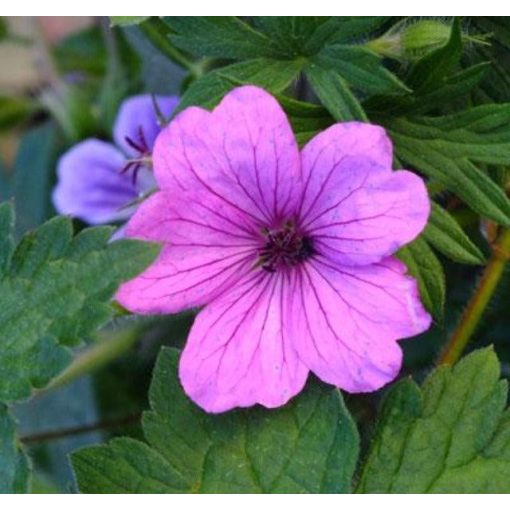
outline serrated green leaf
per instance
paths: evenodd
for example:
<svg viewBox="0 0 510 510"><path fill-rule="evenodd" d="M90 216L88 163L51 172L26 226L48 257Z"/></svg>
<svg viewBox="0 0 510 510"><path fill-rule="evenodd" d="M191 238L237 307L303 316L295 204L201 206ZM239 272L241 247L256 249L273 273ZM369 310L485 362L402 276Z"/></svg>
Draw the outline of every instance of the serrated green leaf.
<svg viewBox="0 0 510 510"><path fill-rule="evenodd" d="M313 90L321 102L328 110L336 121L362 120L368 120L362 107L354 94L350 91L349 87L343 78L335 71L331 69L325 69L317 65L311 65L305 69L305 74Z"/></svg>
<svg viewBox="0 0 510 510"><path fill-rule="evenodd" d="M304 63L296 61L283 61L268 59L256 59L227 66L208 73L194 82L183 95L177 111L181 110L189 106L194 105L210 108L216 105L227 92L240 85L249 84L257 85L275 94L284 91L297 77Z"/></svg>
<svg viewBox="0 0 510 510"><path fill-rule="evenodd" d="M468 264L483 264L485 261L485 257L479 249L468 237L457 222L447 211L437 204L432 201L432 211L426 228L423 233L424 238L435 248L449 258L457 262Z"/></svg>
<svg viewBox="0 0 510 510"><path fill-rule="evenodd" d="M178 16L174 17L164 17L163 20L175 34L170 36L171 41L178 47L199 56L235 59L250 59L262 57L282 57L281 53L277 50L268 37L252 27L246 22L234 16Z"/></svg>
<svg viewBox="0 0 510 510"><path fill-rule="evenodd" d="M177 378L177 351L165 347L159 357L150 391L151 410L144 415L143 424L148 445L128 438L115 439L106 445L83 449L72 454L72 462L80 491L87 493L185 493L327 493L348 492L358 452L358 439L355 426L338 391L314 384L285 407L270 411L257 408L218 415L208 415L191 403L184 395Z"/></svg>
<svg viewBox="0 0 510 510"><path fill-rule="evenodd" d="M388 21L389 17L375 16L332 16L326 21L319 25L306 44L305 49L306 54L311 55L315 54L322 48L327 45L346 43L356 39L367 38L370 33L380 27Z"/></svg>
<svg viewBox="0 0 510 510"><path fill-rule="evenodd" d="M510 225L510 201L502 189L486 174L474 165L472 161L491 164L510 164L510 104L503 105L485 105L462 112L441 117L385 118L382 122L388 130L394 142L397 157L412 167L434 178L465 201L474 211L504 225Z"/></svg>
<svg viewBox="0 0 510 510"><path fill-rule="evenodd" d="M29 397L32 387L42 387L68 363L70 354L64 345L74 345L104 323L113 315L113 308L109 301L120 283L136 275L154 259L158 250L157 246L130 240L123 240L108 244L107 229L101 228L86 229L73 238L71 219L64 217L57 217L44 224L36 230L25 235L11 257L7 256L3 277L0 281L0 401L9 402ZM9 235L4 226L10 223L11 206L3 204L0 210L0 216L4 217L2 239L7 239Z"/></svg>
<svg viewBox="0 0 510 510"><path fill-rule="evenodd" d="M305 47L308 41L320 26L330 18L319 16L256 16L252 18L255 26L271 39L276 46L285 54L292 58L305 54Z"/></svg>
<svg viewBox="0 0 510 510"><path fill-rule="evenodd" d="M436 83L436 87L426 92L415 91L410 94L398 96L375 96L364 102L363 105L370 113L390 115L394 116L414 114L422 114L437 110L438 105L447 105L450 101L455 101L471 92L473 88L477 86L485 75L490 66L490 62L483 62L448 76L442 81Z"/></svg>
<svg viewBox="0 0 510 510"><path fill-rule="evenodd" d="M30 472L29 461L17 443L14 423L8 412L7 407L0 403L0 494L24 493L28 491L29 485L29 476Z"/></svg>
<svg viewBox="0 0 510 510"><path fill-rule="evenodd" d="M445 366L435 370L420 388L409 379L396 384L386 397L378 427L368 456L362 470L362 474L357 492L368 493L507 493L510 489L510 410L505 408L507 397L507 381L499 380L500 370L498 359L490 347L470 354L453 368Z"/></svg>
<svg viewBox="0 0 510 510"><path fill-rule="evenodd" d="M424 238L420 237L400 250L397 255L406 265L409 273L417 279L422 300L425 307L436 319L442 320L444 311L445 293L445 280L443 268L441 264Z"/></svg>
<svg viewBox="0 0 510 510"><path fill-rule="evenodd" d="M331 69L338 73L351 87L358 89L368 94L379 94L390 93L401 94L411 90L382 64L381 57L366 48L359 46L334 44L327 46L313 59L313 62L326 69Z"/></svg>
<svg viewBox="0 0 510 510"><path fill-rule="evenodd" d="M150 18L150 16L109 16L112 26L128 26L137 25Z"/></svg>

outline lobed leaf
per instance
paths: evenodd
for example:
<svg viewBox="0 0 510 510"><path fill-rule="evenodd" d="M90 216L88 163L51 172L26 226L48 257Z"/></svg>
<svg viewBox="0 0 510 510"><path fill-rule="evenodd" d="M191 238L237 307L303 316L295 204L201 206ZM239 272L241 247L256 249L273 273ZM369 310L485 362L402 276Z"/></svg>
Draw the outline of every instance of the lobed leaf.
<svg viewBox="0 0 510 510"><path fill-rule="evenodd" d="M464 200L474 211L503 225L510 225L510 201L503 190L472 162L506 165L510 163L510 104L479 106L456 114L438 117L385 118L382 122L388 130L394 142L397 157L414 168L435 179Z"/></svg>
<svg viewBox="0 0 510 510"><path fill-rule="evenodd" d="M151 410L144 415L143 425L148 444L126 438L116 439L105 445L86 448L72 454L72 461L80 491L87 493L184 493L328 493L349 492L358 451L358 438L355 426L343 403L340 392L314 384L285 407L270 411L259 407L217 415L206 414L187 399L180 386L177 375L178 351L164 347L159 357L155 370L150 392Z"/></svg>
<svg viewBox="0 0 510 510"><path fill-rule="evenodd" d="M379 94L388 93L401 94L411 90L382 64L381 57L370 50L361 46L336 44L327 46L312 60L317 64L325 68L334 70L352 87L368 94Z"/></svg>
<svg viewBox="0 0 510 510"><path fill-rule="evenodd" d="M364 493L508 493L510 486L510 409L506 408L508 383L500 378L500 369L498 360L491 347L474 352L466 357L453 368L444 366L434 371L420 388L410 378L395 385L386 396L379 423L366 461L363 468L357 491Z"/></svg>
<svg viewBox="0 0 510 510"><path fill-rule="evenodd" d="M158 250L157 246L126 239L108 244L113 229L106 227L86 229L73 238L71 219L64 217L55 217L24 237L12 254L12 206L4 203L0 208L0 238L6 250L2 256L1 266L3 275L0 280L0 401L9 402L29 397L32 387L42 387L68 363L70 354L65 345L74 345L108 320L114 311L110 301L119 284L139 273L154 259Z"/></svg>

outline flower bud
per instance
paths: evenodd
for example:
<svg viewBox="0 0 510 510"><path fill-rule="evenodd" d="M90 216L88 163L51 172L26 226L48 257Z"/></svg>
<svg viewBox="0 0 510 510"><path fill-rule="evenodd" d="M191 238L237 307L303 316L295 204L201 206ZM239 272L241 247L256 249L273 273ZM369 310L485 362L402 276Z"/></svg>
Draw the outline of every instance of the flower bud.
<svg viewBox="0 0 510 510"><path fill-rule="evenodd" d="M404 56L408 58L413 58L420 57L446 44L450 36L451 27L441 22L434 20L422 20L405 28L401 35L401 43Z"/></svg>
<svg viewBox="0 0 510 510"><path fill-rule="evenodd" d="M366 47L382 56L402 60L414 60L422 57L428 53L446 44L450 36L451 30L451 26L437 20L421 20L409 24L408 21L401 22L393 27L382 36L367 43Z"/></svg>

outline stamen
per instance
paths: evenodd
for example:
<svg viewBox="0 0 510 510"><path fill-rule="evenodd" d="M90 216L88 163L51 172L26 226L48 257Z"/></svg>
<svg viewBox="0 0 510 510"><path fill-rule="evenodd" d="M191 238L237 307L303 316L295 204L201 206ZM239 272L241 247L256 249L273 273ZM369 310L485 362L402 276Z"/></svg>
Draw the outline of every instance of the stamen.
<svg viewBox="0 0 510 510"><path fill-rule="evenodd" d="M292 222L288 221L281 229L271 230L264 228L261 232L266 238L266 242L259 253L259 266L265 270L272 273L283 267L294 266L303 262L315 254L312 238L298 231Z"/></svg>
<svg viewBox="0 0 510 510"><path fill-rule="evenodd" d="M125 135L125 140L128 145L137 152L139 153L138 157L133 159L128 159L125 166L121 169L120 173L122 174L127 172L131 169L133 170L132 179L133 186L135 185L137 180L138 174L142 166L145 166L151 162L151 155L142 126L138 126L138 140L136 141Z"/></svg>

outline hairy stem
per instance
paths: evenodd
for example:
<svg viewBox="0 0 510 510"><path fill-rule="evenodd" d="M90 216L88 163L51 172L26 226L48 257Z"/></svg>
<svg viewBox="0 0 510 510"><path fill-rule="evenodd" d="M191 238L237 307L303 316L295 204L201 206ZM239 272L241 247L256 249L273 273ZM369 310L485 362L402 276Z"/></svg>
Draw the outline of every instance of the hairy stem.
<svg viewBox="0 0 510 510"><path fill-rule="evenodd" d="M140 328L134 328L127 330L123 330L113 333L109 332L107 337L92 346L76 357L72 363L61 374L51 381L52 382L37 394L44 393L59 388L84 375L92 372L112 361L130 349L136 342L140 336Z"/></svg>
<svg viewBox="0 0 510 510"><path fill-rule="evenodd" d="M478 325L484 312L492 297L503 274L507 262L510 256L510 230L504 230L497 241L493 246L493 253L491 259L485 269L472 297L463 313L459 322L444 350L438 360L438 364L452 365L458 360Z"/></svg>

